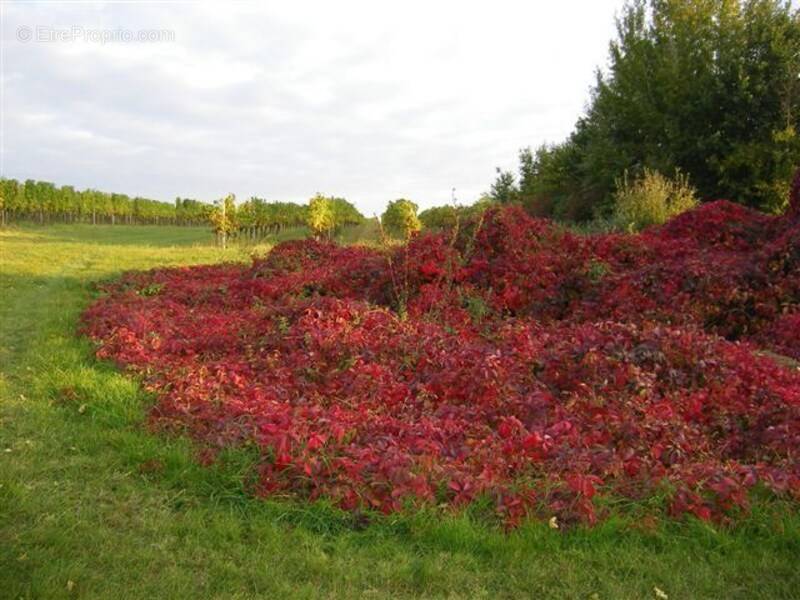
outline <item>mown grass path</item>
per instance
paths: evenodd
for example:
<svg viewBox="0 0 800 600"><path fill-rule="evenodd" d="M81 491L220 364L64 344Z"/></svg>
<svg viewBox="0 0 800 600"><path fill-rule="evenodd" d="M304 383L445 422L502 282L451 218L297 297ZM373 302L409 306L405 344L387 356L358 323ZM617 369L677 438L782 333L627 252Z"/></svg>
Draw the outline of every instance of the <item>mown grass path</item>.
<svg viewBox="0 0 800 600"><path fill-rule="evenodd" d="M758 503L752 515L731 531L695 522L677 523L614 517L595 529L563 532L533 523L507 535L481 520L480 506L462 516L444 516L431 511L374 520L371 524L325 506L249 498L241 489L247 457L232 452L211 469L198 466L188 441L153 435L144 424L149 400L132 379L93 359L89 344L75 335L77 317L92 297L92 283L125 270L241 259L246 255L236 249L223 253L212 247L206 231L180 228L61 226L0 230L0 598L405 598L657 598L655 587L675 598L796 598L800 589L800 516L777 503Z"/></svg>

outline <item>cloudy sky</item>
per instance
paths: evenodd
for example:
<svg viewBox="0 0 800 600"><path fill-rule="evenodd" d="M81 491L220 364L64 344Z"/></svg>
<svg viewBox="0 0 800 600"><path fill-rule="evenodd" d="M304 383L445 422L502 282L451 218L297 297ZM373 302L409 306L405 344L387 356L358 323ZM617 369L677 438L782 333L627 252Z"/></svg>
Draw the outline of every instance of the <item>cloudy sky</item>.
<svg viewBox="0 0 800 600"><path fill-rule="evenodd" d="M368 215L380 211L388 200L407 196L425 207L448 201L453 186L460 201L469 203L489 188L496 166L514 168L518 148L564 139L585 106L596 67L604 65L621 0L547 0L539 2L273 2L3 2L2 167L4 177L39 179L166 200L179 196L211 200L228 193L302 202L316 192L347 197Z"/></svg>

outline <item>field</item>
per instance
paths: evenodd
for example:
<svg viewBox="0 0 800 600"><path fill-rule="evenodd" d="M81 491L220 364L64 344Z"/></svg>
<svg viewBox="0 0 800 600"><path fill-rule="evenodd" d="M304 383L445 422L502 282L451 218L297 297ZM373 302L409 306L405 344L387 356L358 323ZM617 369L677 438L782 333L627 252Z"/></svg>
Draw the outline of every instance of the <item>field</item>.
<svg viewBox="0 0 800 600"><path fill-rule="evenodd" d="M800 548L800 517L792 506L770 496L754 501L751 511L731 525L699 520L612 515L590 528L579 524L566 530L550 528L547 522L526 522L508 532L486 517L482 507L453 512L425 508L364 519L321 502L253 498L248 489L252 457L246 450L223 451L210 466L202 466L195 443L184 437L151 432L147 416L155 399L133 379L94 357L90 342L76 335L80 316L96 296L95 283L134 269L248 260L249 249L216 250L202 230L177 228L64 226L49 228L15 228L0 232L2 268L0 430L0 595L10 598L205 597L232 598L267 597L479 597L658 598L656 588L673 598L792 598L800 584L795 564Z"/></svg>

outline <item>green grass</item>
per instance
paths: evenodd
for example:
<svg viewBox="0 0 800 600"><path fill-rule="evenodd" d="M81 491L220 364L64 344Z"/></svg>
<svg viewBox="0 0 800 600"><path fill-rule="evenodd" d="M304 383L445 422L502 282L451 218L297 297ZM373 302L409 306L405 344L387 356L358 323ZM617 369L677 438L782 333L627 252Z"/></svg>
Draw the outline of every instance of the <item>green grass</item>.
<svg viewBox="0 0 800 600"><path fill-rule="evenodd" d="M592 530L555 531L542 524L529 524L507 535L474 515L447 516L429 511L376 519L369 525L324 505L252 499L241 491L247 456L231 452L214 468L199 467L188 441L149 433L145 420L149 399L132 379L93 359L89 343L75 335L77 317L92 297L91 283L128 269L246 259L247 249L216 250L204 230L178 228L59 226L0 230L0 598L405 598L655 598L655 586L676 598L796 598L800 589L800 517L793 511L763 500L743 523L729 531L697 522L640 524L631 519L613 519Z"/></svg>

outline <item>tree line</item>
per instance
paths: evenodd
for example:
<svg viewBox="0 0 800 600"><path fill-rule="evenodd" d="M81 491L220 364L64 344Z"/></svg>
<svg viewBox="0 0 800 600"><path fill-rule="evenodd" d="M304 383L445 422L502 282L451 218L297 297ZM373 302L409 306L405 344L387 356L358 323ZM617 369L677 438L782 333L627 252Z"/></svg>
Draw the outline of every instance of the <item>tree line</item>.
<svg viewBox="0 0 800 600"><path fill-rule="evenodd" d="M54 223L157 224L198 225L207 222L210 206L197 200L176 198L175 204L139 197L130 197L124 194L104 192L92 189L77 190L72 186L57 186L50 182L30 180L20 182L14 179L0 179L0 225L12 221L31 221L43 224Z"/></svg>
<svg viewBox="0 0 800 600"><path fill-rule="evenodd" d="M328 197L318 194L311 198L307 204L303 205L287 202L271 202L255 197L237 205L234 194L229 194L226 198L216 201L210 209L209 218L217 238L218 245L225 247L229 239L259 240L268 235L277 234L288 228L307 227L314 237L330 239L344 227L357 225L365 221L364 216L347 199L336 197Z"/></svg>
<svg viewBox="0 0 800 600"><path fill-rule="evenodd" d="M608 70L598 72L585 116L579 118L571 135L563 142L520 151L518 173L500 170L489 194L497 202L520 202L534 215L581 221L612 215L620 181L654 172L670 177L679 172L687 176L701 200L727 198L774 214L784 209L791 177L800 157L800 11L779 0L634 0L626 5L617 21L617 37L610 42Z"/></svg>
<svg viewBox="0 0 800 600"><path fill-rule="evenodd" d="M187 225L198 226L211 224L216 232L231 236L254 240L294 227L309 227L315 234L330 237L343 227L363 222L364 216L345 198L316 196L306 205L289 202L269 201L255 196L237 205L233 195L212 204L188 198L178 198L172 203L90 189L78 190L71 186L57 186L50 182L27 180L23 182L5 178L0 180L0 224L16 221L36 222L43 225L54 223ZM323 208L322 220L319 219L319 207Z"/></svg>
<svg viewBox="0 0 800 600"><path fill-rule="evenodd" d="M77 190L72 186L57 186L50 182L27 180L23 182L5 178L0 180L0 224L23 221L39 223L144 224L201 226L210 224L221 244L231 238L257 240L292 228L307 227L315 237L331 239L345 227L362 224L366 219L354 205L344 198L317 194L304 205L292 202L270 201L255 196L238 204L233 193L213 203L179 197L172 203L90 189ZM434 229L451 228L459 218L464 219L484 209L492 201L485 197L473 206L441 206L418 212L418 205L406 198L390 202L381 217L381 223L388 235L401 238L407 237L425 227Z"/></svg>

